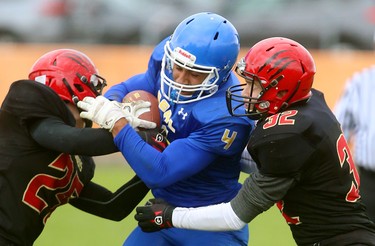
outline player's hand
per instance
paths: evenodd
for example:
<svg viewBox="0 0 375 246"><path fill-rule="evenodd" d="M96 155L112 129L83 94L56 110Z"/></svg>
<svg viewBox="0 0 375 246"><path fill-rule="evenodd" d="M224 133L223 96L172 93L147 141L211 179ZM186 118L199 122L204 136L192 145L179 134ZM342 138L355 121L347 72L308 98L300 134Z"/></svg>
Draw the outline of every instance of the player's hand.
<svg viewBox="0 0 375 246"><path fill-rule="evenodd" d="M172 215L175 208L164 201L164 200L155 198L148 201L145 206L140 206L136 208L136 213L135 218L138 222L138 224L144 232L153 232L173 227L172 220Z"/></svg>
<svg viewBox="0 0 375 246"><path fill-rule="evenodd" d="M126 118L122 110L118 106L102 96L95 97L97 98L90 97L86 97L81 101L77 102L77 106L83 110L80 114L80 117L90 120L96 123L103 128L108 129L111 131L118 120L122 118Z"/></svg>
<svg viewBox="0 0 375 246"><path fill-rule="evenodd" d="M153 122L143 120L136 117L137 111L145 107L150 107L149 102L134 102L134 105L127 105L126 109L121 105L117 102L108 100L108 99L102 96L95 97L97 98L90 97L86 97L81 101L78 102L77 106L83 110L80 114L81 118L88 119L96 123L102 127L111 131L118 120L124 117L132 127L136 128L140 127L148 129L155 128L156 124Z"/></svg>
<svg viewBox="0 0 375 246"><path fill-rule="evenodd" d="M156 127L156 123L140 119L138 117L142 114L148 111L150 111L151 103L148 101L138 100L136 101L128 102L124 102L122 103L114 101L115 104L122 109L127 117L126 118L130 125L135 129L139 127L146 129L152 129Z"/></svg>

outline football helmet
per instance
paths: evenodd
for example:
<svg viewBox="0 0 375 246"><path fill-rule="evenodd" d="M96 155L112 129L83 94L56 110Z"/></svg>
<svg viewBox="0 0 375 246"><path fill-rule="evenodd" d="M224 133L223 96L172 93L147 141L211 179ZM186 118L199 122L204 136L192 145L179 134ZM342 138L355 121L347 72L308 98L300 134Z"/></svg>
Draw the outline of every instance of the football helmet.
<svg viewBox="0 0 375 246"><path fill-rule="evenodd" d="M164 46L164 54L162 62L161 77L161 92L170 101L176 103L187 103L203 99L212 95L217 91L219 86L227 80L230 74L232 68L236 61L240 49L239 38L237 31L233 25L226 19L219 15L213 13L206 12L193 15L187 18L180 23ZM176 82L173 78L172 69L175 64L185 69L196 72L207 74L207 76L201 84L197 85L187 85ZM187 92L190 96L183 95L183 92Z"/></svg>
<svg viewBox="0 0 375 246"><path fill-rule="evenodd" d="M300 44L290 39L279 37L273 37L261 41L257 43L250 49L246 55L237 65L235 69L238 75L245 79L246 84L238 85L228 88L226 97L228 110L233 116L247 116L252 119L260 119L279 112L283 110L293 103L305 100L311 97L311 90L316 70L315 63L310 53ZM254 87L260 87L260 91L259 95L253 95L253 91ZM245 85L248 85L248 91L244 91ZM245 111L240 111L239 108L245 107Z"/></svg>
<svg viewBox="0 0 375 246"><path fill-rule="evenodd" d="M103 89L106 85L106 80L98 75L98 71L91 59L81 52L71 49L58 49L49 52L40 57L33 65L29 74L29 79L42 83L53 89L58 94L62 100L75 104L86 96L95 97L101 94Z"/></svg>

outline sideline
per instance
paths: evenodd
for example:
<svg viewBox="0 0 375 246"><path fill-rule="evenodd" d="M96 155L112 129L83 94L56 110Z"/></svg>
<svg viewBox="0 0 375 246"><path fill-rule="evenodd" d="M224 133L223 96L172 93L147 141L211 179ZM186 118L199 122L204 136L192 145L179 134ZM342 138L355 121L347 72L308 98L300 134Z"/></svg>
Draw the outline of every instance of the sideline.
<svg viewBox="0 0 375 246"><path fill-rule="evenodd" d="M120 82L133 75L144 71L147 67L148 59L153 47L145 46L103 45L55 44L0 44L0 65L1 69L0 78L0 102L2 102L8 90L11 83L19 79L27 78L28 73L35 60L43 54L51 50L59 48L71 48L79 50L87 54L94 62L97 66L101 75L107 79L108 85L104 90L108 89L111 85ZM317 73L315 78L314 87L324 92L328 105L332 108L335 102L338 98L345 82L354 72L375 63L375 54L371 51L326 51L312 50L311 52L316 62L317 69ZM246 53L247 49L242 49L239 58L241 58Z"/></svg>

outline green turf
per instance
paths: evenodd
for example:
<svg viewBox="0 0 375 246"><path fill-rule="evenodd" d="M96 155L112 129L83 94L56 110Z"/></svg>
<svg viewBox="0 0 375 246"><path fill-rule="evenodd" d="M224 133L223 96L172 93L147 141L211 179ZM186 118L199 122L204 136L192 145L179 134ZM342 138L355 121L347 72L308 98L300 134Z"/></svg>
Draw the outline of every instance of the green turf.
<svg viewBox="0 0 375 246"><path fill-rule="evenodd" d="M57 209L48 220L45 228L41 235L34 244L36 246L99 246L113 246L122 245L123 241L135 226L136 222L133 218L134 212L121 222L116 222L100 218L83 212L69 205L65 205ZM288 227L277 209L273 208L272 209L260 215L250 223L250 245L255 246L260 246L277 245L284 246L295 245ZM113 165L105 167L100 163L98 163L94 180L114 191L118 187L132 177L133 173L129 168L124 165ZM150 193L141 204L143 204L150 195ZM241 179L245 178L244 174Z"/></svg>

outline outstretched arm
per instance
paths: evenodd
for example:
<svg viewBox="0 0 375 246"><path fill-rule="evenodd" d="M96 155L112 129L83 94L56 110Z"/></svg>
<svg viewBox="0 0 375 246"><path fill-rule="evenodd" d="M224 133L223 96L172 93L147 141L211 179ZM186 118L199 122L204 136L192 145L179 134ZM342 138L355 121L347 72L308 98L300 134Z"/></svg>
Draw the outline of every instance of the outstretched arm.
<svg viewBox="0 0 375 246"><path fill-rule="evenodd" d="M172 227L189 229L213 231L219 231L238 230L243 227L259 214L267 210L276 202L282 199L286 193L295 182L294 178L266 177L257 172L250 175L245 182L239 193L231 202L208 206L203 207L191 208L174 207L158 199L150 200L150 203L145 206L141 206L136 208L137 213L135 217L143 231L148 232L156 231Z"/></svg>
<svg viewBox="0 0 375 246"><path fill-rule="evenodd" d="M106 129L90 128L79 128L68 125L59 118L44 118L37 121L30 126L30 132L34 140L43 147L62 153L67 153L75 155L98 156L117 152L118 150L113 141L113 137Z"/></svg>
<svg viewBox="0 0 375 246"><path fill-rule="evenodd" d="M162 229L167 229L172 227L190 229L194 229L210 231L219 231L238 230L242 228L246 225L235 213L231 207L230 203L223 203L204 207L192 208L173 207L161 199L150 199L146 205L147 206L141 206L136 208L137 213L134 218L139 221L139 225L144 232L151 232L158 231Z"/></svg>
<svg viewBox="0 0 375 246"><path fill-rule="evenodd" d="M148 193L149 189L136 175L133 178L113 193L107 189L95 183L91 182L82 190L80 197L70 200L70 204L79 209L98 216L104 218L116 221L120 221L129 215L136 206L145 196Z"/></svg>
<svg viewBox="0 0 375 246"><path fill-rule="evenodd" d="M142 182L138 176L134 176L131 180L126 183L114 193L113 193L104 187L93 182L86 184L80 195L80 197L70 200L70 204L86 212L105 218L112 220L119 221L128 216L129 214L135 207L145 196L150 189ZM166 139L161 134L159 129L152 129L138 132L142 139L161 152L164 150L168 143Z"/></svg>

